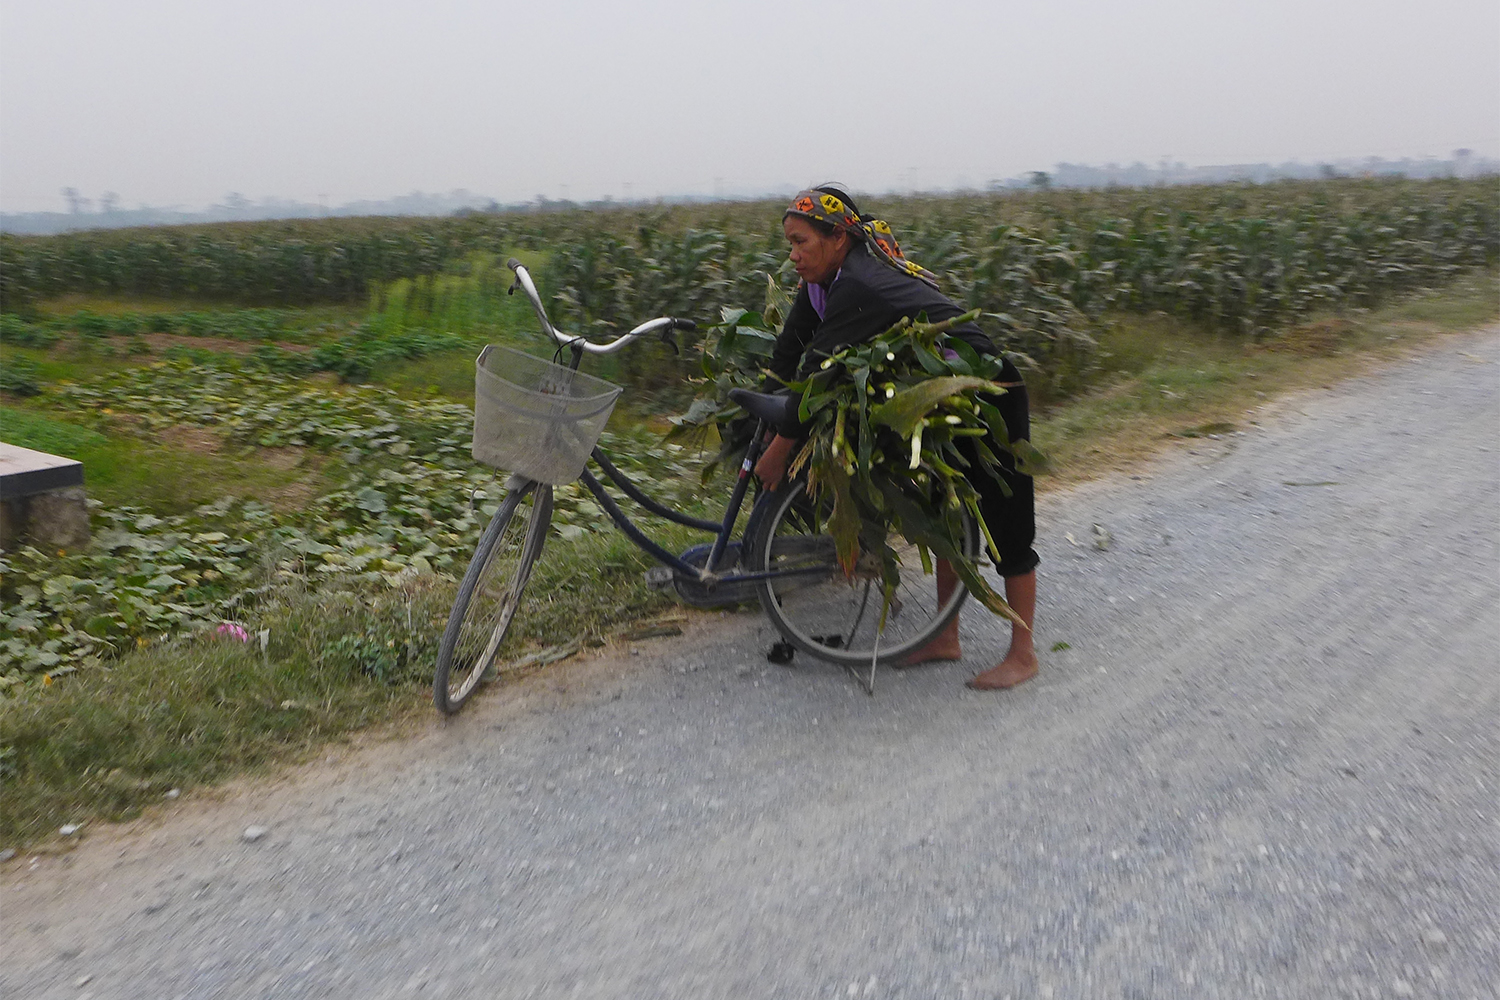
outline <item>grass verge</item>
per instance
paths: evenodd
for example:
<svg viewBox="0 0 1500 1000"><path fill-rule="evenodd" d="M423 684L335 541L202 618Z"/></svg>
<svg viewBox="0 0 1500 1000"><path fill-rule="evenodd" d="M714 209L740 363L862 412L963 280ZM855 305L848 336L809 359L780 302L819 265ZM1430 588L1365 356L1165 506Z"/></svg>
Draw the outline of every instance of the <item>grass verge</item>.
<svg viewBox="0 0 1500 1000"><path fill-rule="evenodd" d="M267 649L231 638L204 636L130 654L113 666L70 682L21 690L0 711L0 843L17 846L35 842L60 823L128 818L170 789L191 787L290 758L350 731L393 720L414 709L420 650L398 650L398 623L432 616L443 600L434 590L411 590L368 601L355 594L286 593Z"/></svg>
<svg viewBox="0 0 1500 1000"><path fill-rule="evenodd" d="M182 428L173 439L159 444L129 432L123 425L105 433L63 420L39 410L0 404L0 441L77 460L84 464L88 495L108 505L141 507L163 514L184 513L226 495L260 498L275 508L280 502L303 503L323 485L316 460L288 451L273 453L265 449L242 449L225 452L219 438L206 431L194 433Z"/></svg>
<svg viewBox="0 0 1500 1000"><path fill-rule="evenodd" d="M31 686L0 702L0 848L42 843L63 823L130 818L174 788L184 789L304 757L317 747L369 726L394 724L426 713L432 656L451 602L453 583L426 576L385 592L312 591L291 585L267 599L245 624L270 631L267 650L206 635L136 650L104 670L82 673L45 687ZM1451 331L1471 329L1500 317L1500 274L1475 274L1448 288L1369 313L1320 318L1253 346L1161 317L1116 317L1101 332L1105 367L1093 392L1037 415L1034 435L1060 471L1041 485L1053 489L1138 462L1176 440L1230 428L1271 397L1345 377ZM616 532L550 541L518 618L530 648L598 640L674 606L671 596L645 588L640 575L650 561ZM109 436L10 407L0 417L27 427L32 441L76 448L109 448ZM652 533L678 550L702 536L657 526Z"/></svg>
<svg viewBox="0 0 1500 1000"><path fill-rule="evenodd" d="M1471 273L1452 285L1377 310L1314 318L1258 344L1210 332L1162 315L1110 317L1099 335L1103 368L1091 391L1033 416L1034 442L1051 457L1056 473L1037 482L1042 490L1057 489L1134 465L1174 443L1213 432L1230 431L1247 420L1247 412L1274 398L1348 377L1417 348L1441 334L1473 329L1500 319L1500 272Z"/></svg>
<svg viewBox="0 0 1500 1000"><path fill-rule="evenodd" d="M392 389L404 395L417 397L430 396L444 398L473 405L476 350L459 349L440 352L376 373L370 380L372 384Z"/></svg>
<svg viewBox="0 0 1500 1000"><path fill-rule="evenodd" d="M277 762L294 762L322 745L371 726L393 725L430 711L431 668L456 586L428 574L393 590L307 588L294 581L241 618L252 638L248 644L212 632L133 650L103 670L80 672L47 685L24 685L0 702L0 849L44 842L61 824L130 819L171 790L206 785ZM614 532L550 541L517 617L521 655L568 645L601 645L613 632L676 606L671 595L646 588L641 575L651 560ZM662 527L652 533L670 547L682 548L702 538L684 529ZM264 629L268 640L263 652L257 638Z"/></svg>

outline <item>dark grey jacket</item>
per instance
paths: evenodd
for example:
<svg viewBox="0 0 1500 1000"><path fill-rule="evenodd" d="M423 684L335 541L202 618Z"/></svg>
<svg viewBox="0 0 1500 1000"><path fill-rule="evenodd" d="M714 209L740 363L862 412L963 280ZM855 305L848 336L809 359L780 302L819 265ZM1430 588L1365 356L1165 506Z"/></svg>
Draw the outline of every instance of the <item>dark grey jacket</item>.
<svg viewBox="0 0 1500 1000"><path fill-rule="evenodd" d="M940 322L966 311L925 282L902 273L872 256L861 243L854 245L828 290L823 317L818 316L805 285L800 288L773 350L770 369L783 382L809 375L827 356L848 345L864 342L886 331L903 317L915 318L924 312L929 322ZM955 328L951 334L969 343L978 353L991 355L999 353L987 335L973 322Z"/></svg>

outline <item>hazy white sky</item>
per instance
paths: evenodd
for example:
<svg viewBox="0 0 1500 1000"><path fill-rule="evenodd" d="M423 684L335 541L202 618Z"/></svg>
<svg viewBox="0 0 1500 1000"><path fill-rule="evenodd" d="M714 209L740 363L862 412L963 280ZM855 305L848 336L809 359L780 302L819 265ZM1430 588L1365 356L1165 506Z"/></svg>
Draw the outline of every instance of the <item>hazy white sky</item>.
<svg viewBox="0 0 1500 1000"><path fill-rule="evenodd" d="M837 177L862 190L952 187L1070 162L1181 160L1193 164L1450 154L1458 146L1500 157L1500 4L1492 0L1046 0L760 0L756 2L560 0L522 4L503 0L348 0L0 0L0 207L7 211L64 210L63 185L93 197L117 191L122 204L205 206L231 192L329 202L463 188L505 200L772 190Z"/></svg>

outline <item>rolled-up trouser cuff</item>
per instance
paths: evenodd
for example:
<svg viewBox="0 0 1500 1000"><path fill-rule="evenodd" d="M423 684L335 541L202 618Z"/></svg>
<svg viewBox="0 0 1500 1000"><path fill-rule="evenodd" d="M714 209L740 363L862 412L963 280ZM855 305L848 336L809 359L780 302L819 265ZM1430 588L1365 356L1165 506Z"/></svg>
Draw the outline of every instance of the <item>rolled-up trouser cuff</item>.
<svg viewBox="0 0 1500 1000"><path fill-rule="evenodd" d="M1040 556L1032 548L1023 557L1002 559L1002 563L998 568L999 574L1004 578L1010 578L1023 576L1035 571L1040 562Z"/></svg>

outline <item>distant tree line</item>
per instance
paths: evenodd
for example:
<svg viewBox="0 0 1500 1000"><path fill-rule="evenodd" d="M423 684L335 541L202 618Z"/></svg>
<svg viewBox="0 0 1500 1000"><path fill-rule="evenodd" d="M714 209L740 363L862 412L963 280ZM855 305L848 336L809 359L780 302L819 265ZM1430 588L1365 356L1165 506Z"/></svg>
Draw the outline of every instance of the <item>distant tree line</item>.
<svg viewBox="0 0 1500 1000"><path fill-rule="evenodd" d="M611 198L582 202L539 196L524 202L505 203L461 189L445 193L416 192L383 200L359 200L335 206L275 198L252 201L236 191L226 195L222 202L199 211L141 205L133 209L122 208L118 194L105 191L96 201L67 186L60 191L69 208L67 212L0 213L0 232L43 235L90 229L108 229L223 222L385 216L428 216L483 214L533 214L584 209L641 208L667 205L759 200L762 196L684 197L618 202ZM1190 167L1180 162L1090 165L1061 162L1049 171L1034 170L1016 177L991 180L985 187L990 192L1030 189L1128 187L1329 179L1341 177L1474 178L1500 174L1500 160L1477 156L1472 150L1458 149L1448 159L1424 158L1384 159L1377 157L1311 163L1289 162ZM789 192L767 192L763 197L776 197Z"/></svg>

